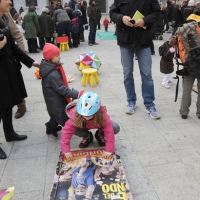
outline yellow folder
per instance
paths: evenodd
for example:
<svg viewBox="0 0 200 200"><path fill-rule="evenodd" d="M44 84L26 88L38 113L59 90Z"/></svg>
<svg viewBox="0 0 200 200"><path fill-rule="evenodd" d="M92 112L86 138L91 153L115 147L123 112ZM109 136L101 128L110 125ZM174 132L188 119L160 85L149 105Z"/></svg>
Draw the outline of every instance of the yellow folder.
<svg viewBox="0 0 200 200"><path fill-rule="evenodd" d="M140 12L137 10L134 15L132 19L136 21L138 19L144 18L144 15ZM141 27L145 29L147 28L145 27Z"/></svg>

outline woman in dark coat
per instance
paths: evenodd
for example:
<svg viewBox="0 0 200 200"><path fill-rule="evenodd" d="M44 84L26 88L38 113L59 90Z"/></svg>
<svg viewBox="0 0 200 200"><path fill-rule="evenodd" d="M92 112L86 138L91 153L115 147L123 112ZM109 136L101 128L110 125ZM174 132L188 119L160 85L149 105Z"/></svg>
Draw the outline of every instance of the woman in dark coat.
<svg viewBox="0 0 200 200"><path fill-rule="evenodd" d="M39 67L39 64L27 55L21 50L19 49L9 31L8 26L8 18L3 14L9 11L9 6L11 3L10 1L0 0L0 28L4 34L0 35L0 122L3 121L3 128L5 136L6 141L9 142L18 140L23 140L28 137L25 135L19 135L14 131L12 121L12 107L21 103L23 99L27 97L27 95L24 83L20 69L22 67L20 63L21 62L29 68L32 66ZM0 147L0 159L4 159L7 157L4 151Z"/></svg>
<svg viewBox="0 0 200 200"><path fill-rule="evenodd" d="M42 11L42 13L38 18L39 23L40 27L40 46L42 50L45 44L45 39L46 41L46 42L51 43L51 39L53 36L54 27L53 26L53 22L51 18L48 14L49 12L48 8L43 8Z"/></svg>

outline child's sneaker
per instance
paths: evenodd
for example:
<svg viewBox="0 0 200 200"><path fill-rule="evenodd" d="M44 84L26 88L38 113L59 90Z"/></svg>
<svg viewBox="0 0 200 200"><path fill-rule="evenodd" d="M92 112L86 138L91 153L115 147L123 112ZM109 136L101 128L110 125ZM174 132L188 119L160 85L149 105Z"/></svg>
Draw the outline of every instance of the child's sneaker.
<svg viewBox="0 0 200 200"><path fill-rule="evenodd" d="M79 148L87 148L89 144L93 141L93 137L92 133L88 131L90 135L87 137L83 138L82 142L79 144Z"/></svg>
<svg viewBox="0 0 200 200"><path fill-rule="evenodd" d="M156 119L160 119L160 116L157 111L155 107L151 107L149 108L145 107L145 112L149 114L150 114L151 118Z"/></svg>
<svg viewBox="0 0 200 200"><path fill-rule="evenodd" d="M135 105L134 103L128 103L127 107L126 108L125 113L128 114L132 115L134 113Z"/></svg>
<svg viewBox="0 0 200 200"><path fill-rule="evenodd" d="M161 85L167 89L169 89L171 87L167 84L163 84Z"/></svg>
<svg viewBox="0 0 200 200"><path fill-rule="evenodd" d="M97 130L95 134L95 137L99 144L99 146L102 146L100 147L105 146L105 139L103 135L103 133L101 133Z"/></svg>

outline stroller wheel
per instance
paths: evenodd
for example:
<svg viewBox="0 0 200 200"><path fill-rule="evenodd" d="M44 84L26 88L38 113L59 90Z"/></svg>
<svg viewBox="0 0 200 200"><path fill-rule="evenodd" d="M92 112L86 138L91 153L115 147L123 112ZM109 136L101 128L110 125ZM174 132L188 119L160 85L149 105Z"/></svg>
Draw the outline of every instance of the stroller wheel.
<svg viewBox="0 0 200 200"><path fill-rule="evenodd" d="M159 40L163 40L163 37L161 36L158 37Z"/></svg>

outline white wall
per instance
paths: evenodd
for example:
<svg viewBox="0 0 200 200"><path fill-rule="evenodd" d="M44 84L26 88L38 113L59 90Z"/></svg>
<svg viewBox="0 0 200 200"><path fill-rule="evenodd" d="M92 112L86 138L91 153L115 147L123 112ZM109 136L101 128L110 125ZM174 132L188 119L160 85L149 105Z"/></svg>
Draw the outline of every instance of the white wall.
<svg viewBox="0 0 200 200"><path fill-rule="evenodd" d="M16 9L18 13L21 6L22 6L25 12L27 13L28 11L28 7L26 7L25 0L13 0L15 9ZM47 2L47 0L37 0L38 6L36 6L36 10L37 14L41 14L41 12L42 8L43 8L48 5L49 5Z"/></svg>
<svg viewBox="0 0 200 200"><path fill-rule="evenodd" d="M15 9L16 9L18 13L21 6L22 6L25 12L27 13L28 11L28 7L26 7L25 2L25 0L13 0ZM49 5L48 0L37 0L38 6L36 6L36 10L37 14L41 14L41 12L42 8L43 8L48 5ZM106 0L107 2L107 13L109 13L109 9L110 5L115 1L113 0ZM65 2L69 2L69 0L64 0L62 1L64 5ZM89 0L86 1L89 2Z"/></svg>

